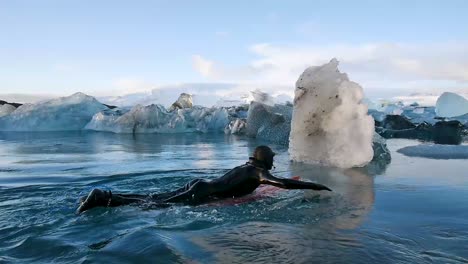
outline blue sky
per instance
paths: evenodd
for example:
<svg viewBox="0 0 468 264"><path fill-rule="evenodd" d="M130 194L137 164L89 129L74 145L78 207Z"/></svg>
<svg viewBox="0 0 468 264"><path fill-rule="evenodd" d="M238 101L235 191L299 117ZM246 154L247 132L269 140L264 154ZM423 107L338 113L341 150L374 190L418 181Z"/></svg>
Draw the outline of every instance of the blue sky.
<svg viewBox="0 0 468 264"><path fill-rule="evenodd" d="M336 56L341 62L341 69L364 87L365 91L373 95L401 94L428 89L466 89L468 85L468 1L223 1L0 1L0 93L53 94L64 95L79 91L97 95L130 93L184 83L234 83L247 89L257 87L293 91L296 79L307 66L324 63Z"/></svg>

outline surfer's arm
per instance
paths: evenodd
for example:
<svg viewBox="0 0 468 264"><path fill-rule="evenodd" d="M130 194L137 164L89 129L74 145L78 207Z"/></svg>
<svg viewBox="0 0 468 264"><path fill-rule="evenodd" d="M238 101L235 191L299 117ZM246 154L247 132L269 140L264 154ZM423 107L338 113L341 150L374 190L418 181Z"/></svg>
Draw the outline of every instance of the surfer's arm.
<svg viewBox="0 0 468 264"><path fill-rule="evenodd" d="M320 184L309 182L300 181L291 179L279 178L274 176L267 172L268 173L262 173L261 176L260 182L263 184L267 184L286 189L304 189L321 190L325 190L332 191L332 190L325 186Z"/></svg>

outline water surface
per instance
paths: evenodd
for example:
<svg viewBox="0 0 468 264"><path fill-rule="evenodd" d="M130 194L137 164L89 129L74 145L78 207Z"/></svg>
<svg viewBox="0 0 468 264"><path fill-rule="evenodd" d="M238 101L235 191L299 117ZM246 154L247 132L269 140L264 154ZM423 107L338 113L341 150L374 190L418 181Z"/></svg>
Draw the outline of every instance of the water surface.
<svg viewBox="0 0 468 264"><path fill-rule="evenodd" d="M236 165L242 165L256 146L265 142L229 136L205 134L147 135L123 135L85 132L87 133L0 133L0 262L36 263L53 262L86 263L120 263L137 262L168 263L337 263L468 263L468 160L440 160L405 156L395 151L402 147L421 144L411 140L389 140L388 145L392 152L392 163L383 168L341 170L289 163L286 147L272 146L277 153L275 175L285 177L299 175L305 179L322 183L332 188L333 193L296 190L278 192L268 197L237 205L204 205L195 207L183 206L154 210L142 207L96 208L77 217L74 213L78 198L96 187L127 193L147 193L167 191L178 187L194 178L216 178Z"/></svg>

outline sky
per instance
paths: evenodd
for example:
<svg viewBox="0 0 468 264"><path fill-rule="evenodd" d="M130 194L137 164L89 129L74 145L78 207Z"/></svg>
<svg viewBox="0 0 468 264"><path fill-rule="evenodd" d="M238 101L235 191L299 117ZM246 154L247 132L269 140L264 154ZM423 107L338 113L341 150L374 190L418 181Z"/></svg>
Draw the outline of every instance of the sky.
<svg viewBox="0 0 468 264"><path fill-rule="evenodd" d="M276 94L293 93L297 78L309 66L320 65L335 57L340 61L340 70L346 72L351 80L358 82L369 97L405 95L417 92L456 90L468 91L468 1L397 1L291 1L188 1L173 0L169 1L49 1L0 0L0 94L68 95L79 91L98 96L126 94L152 90L197 86L215 94L228 95L233 91L261 89Z"/></svg>

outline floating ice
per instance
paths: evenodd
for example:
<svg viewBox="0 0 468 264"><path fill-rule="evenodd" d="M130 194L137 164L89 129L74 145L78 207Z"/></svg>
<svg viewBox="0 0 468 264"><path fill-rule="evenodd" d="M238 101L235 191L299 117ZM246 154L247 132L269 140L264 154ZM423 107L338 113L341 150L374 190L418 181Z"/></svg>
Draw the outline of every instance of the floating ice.
<svg viewBox="0 0 468 264"><path fill-rule="evenodd" d="M367 115L367 107L361 103L363 96L362 88L356 83L349 81L347 75L338 71L338 61L334 59L325 65L306 69L296 83L293 115L289 149L292 160L310 163L317 163L326 165L346 168L366 165L373 158L372 140L374 129L374 121L371 116Z"/></svg>
<svg viewBox="0 0 468 264"><path fill-rule="evenodd" d="M116 113L107 111L96 114L86 126L86 129L98 131L105 131L117 133L173 133L196 132L223 132L225 128L229 123L228 111L224 108L206 108L197 106L192 108L178 109L171 112L166 110L163 105L156 105L145 106L137 105L128 112L124 113Z"/></svg>
<svg viewBox="0 0 468 264"><path fill-rule="evenodd" d="M436 144L434 145L424 145L410 146L399 149L397 152L401 153L407 156L414 157L420 157L436 159L468 159L468 145L440 145Z"/></svg>
<svg viewBox="0 0 468 264"><path fill-rule="evenodd" d="M4 105L0 105L0 117L5 116L11 113L16 110L16 107L12 106L14 105L6 104L2 104Z"/></svg>
<svg viewBox="0 0 468 264"><path fill-rule="evenodd" d="M391 159L391 155L389 150L388 150L385 138L381 137L378 133L374 132L372 142L374 155L372 159L376 161L389 163Z"/></svg>
<svg viewBox="0 0 468 264"><path fill-rule="evenodd" d="M35 104L26 104L19 107L9 115L0 118L0 130L7 131L57 131L80 130L90 121L93 115L107 108L93 97L81 93L77 93L70 96L58 98Z"/></svg>
<svg viewBox="0 0 468 264"><path fill-rule="evenodd" d="M425 122L432 124L434 124L438 121L436 118L435 107L408 106L403 109L403 113L401 115L409 119L414 124L419 124Z"/></svg>
<svg viewBox="0 0 468 264"><path fill-rule="evenodd" d="M437 100L436 105L436 112L438 116L445 117L454 117L463 115L468 113L468 100L461 96L457 94L448 92L444 92Z"/></svg>
<svg viewBox="0 0 468 264"><path fill-rule="evenodd" d="M381 99L375 102L370 100L366 98L362 100L362 103L366 105L367 106L369 110L373 110L385 113L385 114L400 115L403 111L404 106L402 102L398 101L398 102L386 100Z"/></svg>

